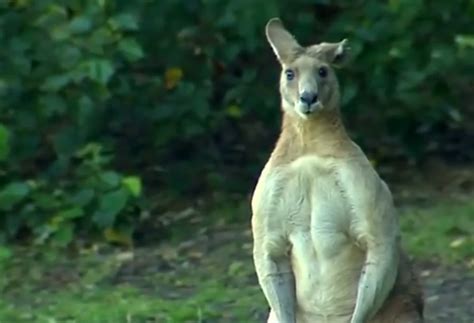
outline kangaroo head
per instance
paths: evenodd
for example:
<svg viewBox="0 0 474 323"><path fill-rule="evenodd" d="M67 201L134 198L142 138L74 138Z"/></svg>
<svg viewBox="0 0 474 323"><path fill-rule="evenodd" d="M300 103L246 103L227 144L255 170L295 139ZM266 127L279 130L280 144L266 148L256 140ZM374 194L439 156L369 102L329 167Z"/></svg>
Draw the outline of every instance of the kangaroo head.
<svg viewBox="0 0 474 323"><path fill-rule="evenodd" d="M319 111L338 109L340 95L338 82L333 67L340 65L346 60L348 49L346 38L338 43L322 43L303 47L296 40L285 28L279 18L273 18L266 24L266 36L282 67L280 79L280 88L283 110L290 114L298 116L304 119L317 115Z"/></svg>

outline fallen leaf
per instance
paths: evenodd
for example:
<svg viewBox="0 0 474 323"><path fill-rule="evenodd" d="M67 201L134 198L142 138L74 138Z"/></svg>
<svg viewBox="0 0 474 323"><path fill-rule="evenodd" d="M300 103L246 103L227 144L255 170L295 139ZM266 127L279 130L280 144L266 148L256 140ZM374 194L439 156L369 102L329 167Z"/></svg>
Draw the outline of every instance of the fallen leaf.
<svg viewBox="0 0 474 323"><path fill-rule="evenodd" d="M132 239L130 235L112 228L108 228L104 230L104 236L107 241L110 242L121 244L129 247L133 245L133 243Z"/></svg>
<svg viewBox="0 0 474 323"><path fill-rule="evenodd" d="M431 271L429 270L423 270L422 272L421 270L420 276L423 277L427 277L431 275Z"/></svg>
<svg viewBox="0 0 474 323"><path fill-rule="evenodd" d="M168 261L175 260L178 258L178 253L177 249L171 246L162 246L164 247L160 248L159 253L162 257L163 259Z"/></svg>
<svg viewBox="0 0 474 323"><path fill-rule="evenodd" d="M173 67L175 68L170 68L166 70L165 75L165 88L169 90L170 90L176 87L177 85L181 80L184 74L182 69L177 67Z"/></svg>
<svg viewBox="0 0 474 323"><path fill-rule="evenodd" d="M462 238L453 239L455 240L451 241L450 246L452 248L457 248L464 244L466 242L466 238L464 237L460 237Z"/></svg>
<svg viewBox="0 0 474 323"><path fill-rule="evenodd" d="M470 269L474 268L474 258L472 258L468 260L467 264L468 268L472 268Z"/></svg>
<svg viewBox="0 0 474 323"><path fill-rule="evenodd" d="M118 253L115 257L117 261L122 262L129 261L133 259L134 257L134 253L132 252L120 252L122 253Z"/></svg>
<svg viewBox="0 0 474 323"><path fill-rule="evenodd" d="M241 118L243 114L241 109L239 106L235 105L230 105L232 106L228 106L226 110L226 114L231 117L236 119Z"/></svg>
<svg viewBox="0 0 474 323"><path fill-rule="evenodd" d="M202 252L198 251L192 251L188 253L188 256L191 258L197 259L201 259L202 258L204 254Z"/></svg>
<svg viewBox="0 0 474 323"><path fill-rule="evenodd" d="M180 280L176 280L174 283L175 286L180 287L187 285L182 281Z"/></svg>

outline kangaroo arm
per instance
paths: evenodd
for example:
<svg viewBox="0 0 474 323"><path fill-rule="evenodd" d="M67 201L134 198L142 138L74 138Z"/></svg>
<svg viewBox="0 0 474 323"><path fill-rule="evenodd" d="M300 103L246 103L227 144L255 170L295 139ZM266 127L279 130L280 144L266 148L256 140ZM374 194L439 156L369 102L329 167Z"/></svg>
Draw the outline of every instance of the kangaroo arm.
<svg viewBox="0 0 474 323"><path fill-rule="evenodd" d="M387 186L366 162L366 166L355 165L353 169L344 172L347 194L352 207L353 215L352 233L361 245L365 246L366 253L364 266L359 277L355 307L350 323L365 323L373 317L380 309L394 285L398 272L398 267L400 255L399 242L400 237L398 221L391 193Z"/></svg>
<svg viewBox="0 0 474 323"><path fill-rule="evenodd" d="M259 278L261 287L270 306L275 313L279 323L295 323L295 286L294 277L288 262L282 259L277 260L267 259L263 259L260 263L261 266L273 269L260 271Z"/></svg>
<svg viewBox="0 0 474 323"><path fill-rule="evenodd" d="M254 253L253 251L254 262L259 283L269 305L274 312L277 318L279 323L295 323L295 282L287 247L287 243L284 237L273 235L268 232L263 232L262 227L255 223L253 227L254 237Z"/></svg>
<svg viewBox="0 0 474 323"><path fill-rule="evenodd" d="M392 288L396 278L399 259L398 249L395 244L388 244L386 245L373 245L367 248L367 252L366 261L359 280L356 304L352 318L350 323L364 323L373 316L379 310Z"/></svg>
<svg viewBox="0 0 474 323"><path fill-rule="evenodd" d="M386 299L394 284L398 273L398 267L400 255L399 242L399 231L398 222L394 207L392 198L387 186L382 181L377 184L374 190L366 190L367 194L360 195L361 199L354 209L356 218L359 222L358 229L359 240L366 246L366 257L364 266L360 275L355 308L352 316L351 323L364 323L376 314Z"/></svg>

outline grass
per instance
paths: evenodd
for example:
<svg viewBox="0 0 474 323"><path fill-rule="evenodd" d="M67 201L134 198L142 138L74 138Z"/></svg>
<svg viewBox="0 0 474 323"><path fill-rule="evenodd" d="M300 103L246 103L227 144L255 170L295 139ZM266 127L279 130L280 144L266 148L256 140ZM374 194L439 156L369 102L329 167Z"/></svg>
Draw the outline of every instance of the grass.
<svg viewBox="0 0 474 323"><path fill-rule="evenodd" d="M248 223L226 226L221 223L219 229L208 229L218 233L217 242L212 243L203 238L204 234L190 234L179 241L131 250L92 248L75 254L54 250L35 250L17 247L0 250L0 323L26 322L53 323L59 322L96 323L189 322L248 322L263 321L267 307L257 283L251 258L251 249ZM429 259L448 264L473 262L474 203L459 204L444 204L428 209L407 209L403 211L400 220L405 244L410 254L419 259ZM223 208L218 214L232 211ZM195 240L189 239L190 236L197 236ZM189 227L187 232L194 232Z"/></svg>
<svg viewBox="0 0 474 323"><path fill-rule="evenodd" d="M218 309L231 302L237 291L236 289L230 289L222 296L224 286L214 285L216 286L202 286L202 290L190 299L178 300L165 300L144 294L139 289L131 287L123 287L83 290L67 289L61 292L54 293L46 292L36 294L37 298L34 305L26 306L5 305L0 306L0 316L1 322L42 322L46 323L59 322L81 322L102 323L133 322L200 322L218 318L227 315L230 320L241 322L245 322L248 318L247 310L255 306L249 295L241 301L242 292L238 290L239 301L227 314Z"/></svg>
<svg viewBox="0 0 474 323"><path fill-rule="evenodd" d="M452 202L440 204L434 207L426 209L419 209L413 208L405 210L399 219L405 245L410 254L418 258L425 259L435 259L443 263L450 264L464 262L473 265L474 259L474 202L456 204Z"/></svg>

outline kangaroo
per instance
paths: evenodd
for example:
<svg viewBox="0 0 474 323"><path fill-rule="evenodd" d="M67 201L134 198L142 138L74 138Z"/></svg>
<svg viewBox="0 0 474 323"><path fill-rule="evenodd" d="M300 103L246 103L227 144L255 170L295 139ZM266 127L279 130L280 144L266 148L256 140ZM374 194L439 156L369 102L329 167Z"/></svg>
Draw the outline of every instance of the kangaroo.
<svg viewBox="0 0 474 323"><path fill-rule="evenodd" d="M266 24L266 36L282 68L280 83L282 118L281 132L275 147L262 171L252 196L252 214L253 258L259 283L270 307L267 323L391 323L423 323L423 298L418 280L400 245L400 234L397 216L390 190L372 166L362 150L350 139L341 120L339 87L334 68L343 64L348 55L348 40L335 43L323 43L302 47L285 28L279 18L273 18Z"/></svg>

